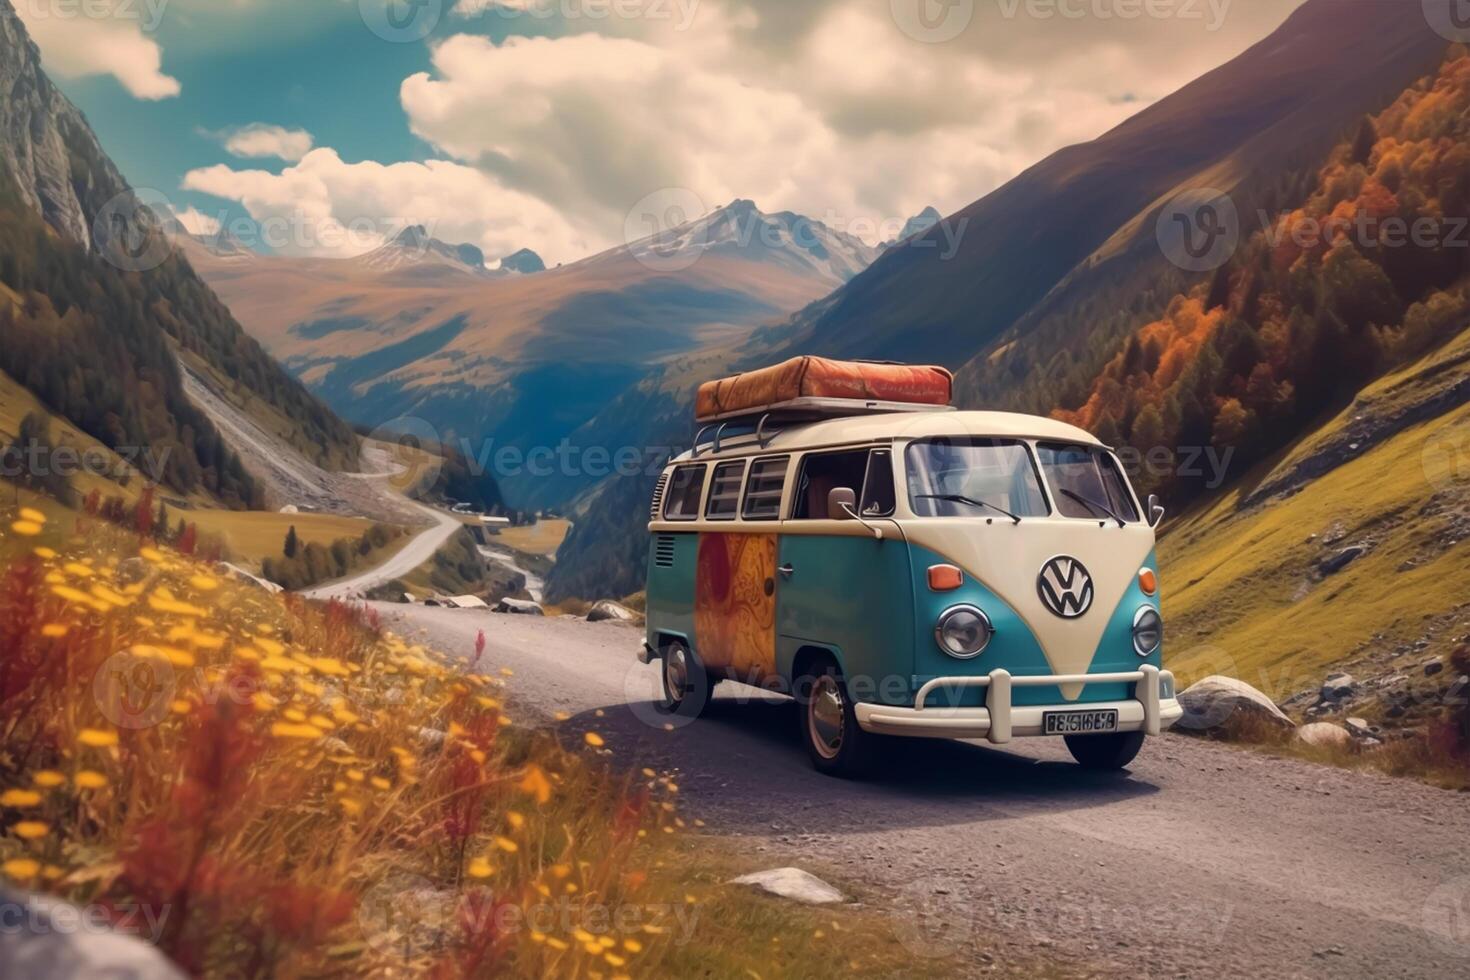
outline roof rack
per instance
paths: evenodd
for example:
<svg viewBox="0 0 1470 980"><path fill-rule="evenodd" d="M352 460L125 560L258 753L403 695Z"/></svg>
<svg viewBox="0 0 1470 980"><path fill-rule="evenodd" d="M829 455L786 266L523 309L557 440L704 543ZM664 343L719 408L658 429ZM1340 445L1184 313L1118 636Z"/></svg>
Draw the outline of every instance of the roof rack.
<svg viewBox="0 0 1470 980"><path fill-rule="evenodd" d="M747 446L751 443L726 443L726 437L752 439L762 450L786 427L831 419L883 414L905 414L951 412L957 410L951 405L930 405L901 402L839 398L803 397L766 406L757 411L738 411L701 420L705 423L696 433L691 451L691 459L700 456L708 432L715 430L709 443L711 452L718 453L723 449ZM751 432L727 432L732 428L754 427Z"/></svg>

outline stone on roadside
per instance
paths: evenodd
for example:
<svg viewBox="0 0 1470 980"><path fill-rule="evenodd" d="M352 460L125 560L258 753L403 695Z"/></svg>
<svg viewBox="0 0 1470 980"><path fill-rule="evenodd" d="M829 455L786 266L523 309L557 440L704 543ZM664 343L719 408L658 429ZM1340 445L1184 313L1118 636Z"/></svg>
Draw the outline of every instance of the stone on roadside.
<svg viewBox="0 0 1470 980"><path fill-rule="evenodd" d="M636 612L612 600L603 599L594 604L585 617L588 622L609 622L636 623L640 618Z"/></svg>
<svg viewBox="0 0 1470 980"><path fill-rule="evenodd" d="M1342 672L1336 672L1328 675L1321 688L1320 694L1323 701L1335 701L1350 697L1355 693L1357 686L1357 681L1352 675Z"/></svg>
<svg viewBox="0 0 1470 980"><path fill-rule="evenodd" d="M1327 748L1344 748L1352 745L1353 739L1349 732L1341 726L1325 722L1315 722L1299 727L1294 736L1298 742L1312 747Z"/></svg>
<svg viewBox="0 0 1470 980"><path fill-rule="evenodd" d="M730 883L749 886L776 896L803 903L817 905L839 903L846 901L842 893L820 879L803 870L792 866L744 875L734 879Z"/></svg>
<svg viewBox="0 0 1470 980"><path fill-rule="evenodd" d="M536 616L544 616L545 612L542 606L534 601L517 599L507 597L500 600L494 608L495 613Z"/></svg>

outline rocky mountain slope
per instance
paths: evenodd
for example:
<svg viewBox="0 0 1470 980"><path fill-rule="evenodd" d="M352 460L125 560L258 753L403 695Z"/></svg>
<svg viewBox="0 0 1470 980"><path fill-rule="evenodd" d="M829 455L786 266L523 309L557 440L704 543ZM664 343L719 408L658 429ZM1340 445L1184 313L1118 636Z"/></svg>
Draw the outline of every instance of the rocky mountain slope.
<svg viewBox="0 0 1470 980"><path fill-rule="evenodd" d="M145 447L168 461L163 480L184 495L202 491L231 506L259 505L263 495L205 414L186 397L177 359L183 356L214 377L225 397L318 463L337 467L356 457L356 439L350 429L279 368L244 332L189 266L167 246L167 222L137 198L101 148L82 115L51 83L9 0L0 0L0 76L6 84L0 106L0 279L12 301L0 310L0 369L31 390L48 408L111 448Z"/></svg>

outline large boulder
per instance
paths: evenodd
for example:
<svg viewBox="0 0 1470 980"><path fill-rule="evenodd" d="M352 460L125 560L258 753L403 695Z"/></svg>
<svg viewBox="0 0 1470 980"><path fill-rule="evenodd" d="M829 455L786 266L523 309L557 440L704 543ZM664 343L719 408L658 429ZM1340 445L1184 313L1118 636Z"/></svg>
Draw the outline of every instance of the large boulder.
<svg viewBox="0 0 1470 980"><path fill-rule="evenodd" d="M507 597L500 600L494 608L496 613L538 616L544 616L545 612L542 606L534 601L511 598Z"/></svg>
<svg viewBox="0 0 1470 980"><path fill-rule="evenodd" d="M1352 675L1342 672L1336 672L1328 675L1320 690L1320 696L1323 701L1335 701L1350 698L1355 694L1357 687L1357 681Z"/></svg>
<svg viewBox="0 0 1470 980"><path fill-rule="evenodd" d="M831 904L845 901L843 894L822 880L799 868L787 867L745 875L732 880L732 884L749 886L779 897L807 904Z"/></svg>
<svg viewBox="0 0 1470 980"><path fill-rule="evenodd" d="M168 909L149 911L141 908L130 926L109 926L98 905L82 908L42 895L20 893L0 888L0 949L0 976L44 980L85 980L104 976L124 980L185 980L185 974L148 942L157 940Z"/></svg>
<svg viewBox="0 0 1470 980"><path fill-rule="evenodd" d="M614 601L604 599L596 603L587 614L586 618L588 622L608 622L637 623L640 619L639 615L634 611Z"/></svg>
<svg viewBox="0 0 1470 980"><path fill-rule="evenodd" d="M1221 675L1212 675L1197 682L1177 696L1185 710L1176 727L1187 732L1200 733L1212 732L1233 733L1253 725L1289 730L1295 725L1265 694L1238 679Z"/></svg>

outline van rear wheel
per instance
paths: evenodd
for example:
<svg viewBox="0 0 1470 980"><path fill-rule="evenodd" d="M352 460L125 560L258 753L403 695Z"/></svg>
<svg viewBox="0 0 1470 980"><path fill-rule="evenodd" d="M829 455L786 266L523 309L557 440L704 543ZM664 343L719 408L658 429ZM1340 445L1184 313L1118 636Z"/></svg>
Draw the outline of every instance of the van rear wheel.
<svg viewBox="0 0 1470 980"><path fill-rule="evenodd" d="M1145 736L1143 731L1094 735L1069 735L1064 737L1067 746L1076 761L1084 768L1101 771L1114 771L1124 769L1136 758L1144 742Z"/></svg>
<svg viewBox="0 0 1470 980"><path fill-rule="evenodd" d="M836 663L828 661L818 663L797 680L795 691L800 710L800 732L814 767L824 774L849 778L863 775L870 769L875 752L875 736L863 731L857 722L853 702Z"/></svg>
<svg viewBox="0 0 1470 980"><path fill-rule="evenodd" d="M661 673L663 685L663 707L671 713L691 718L698 717L704 710L712 696L713 689L717 681L709 678L705 669L693 652L682 641L673 641L664 648L661 665Z"/></svg>

